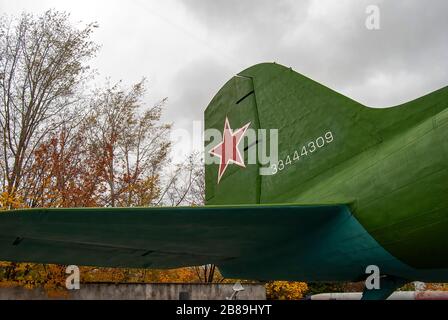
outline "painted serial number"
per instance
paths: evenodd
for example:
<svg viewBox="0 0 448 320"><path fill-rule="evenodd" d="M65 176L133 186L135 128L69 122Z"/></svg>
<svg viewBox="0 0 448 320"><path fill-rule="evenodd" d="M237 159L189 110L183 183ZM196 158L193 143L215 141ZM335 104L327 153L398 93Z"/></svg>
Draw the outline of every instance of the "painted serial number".
<svg viewBox="0 0 448 320"><path fill-rule="evenodd" d="M278 163L271 166L272 170L272 174L275 174L286 169L290 165L296 162L305 157L310 156L319 149L324 147L334 141L334 137L332 132L328 131L323 135L301 146L290 154L284 159L278 161Z"/></svg>

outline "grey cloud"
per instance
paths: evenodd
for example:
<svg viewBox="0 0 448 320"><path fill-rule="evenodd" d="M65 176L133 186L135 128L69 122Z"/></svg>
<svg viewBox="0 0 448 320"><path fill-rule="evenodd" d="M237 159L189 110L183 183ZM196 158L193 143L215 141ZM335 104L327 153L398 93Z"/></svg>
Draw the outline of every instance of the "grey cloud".
<svg viewBox="0 0 448 320"><path fill-rule="evenodd" d="M285 32L288 28L294 28L305 22L310 1L279 0L275 1L269 0L240 0L218 1L194 0L183 3L190 11L194 19L204 24L209 32L209 37L220 40L227 46L232 46L242 61L251 59L241 59L255 52L260 53L272 51L272 46L278 45L283 39Z"/></svg>
<svg viewBox="0 0 448 320"><path fill-rule="evenodd" d="M281 28L283 24L292 23L301 16L297 14L297 10L304 17L310 1L280 0L275 1L269 0L236 0L218 1L196 0L191 0L183 3L191 10L195 18L206 24L210 27L221 29L223 31L229 31L245 33L259 32L264 30L275 31Z"/></svg>
<svg viewBox="0 0 448 320"><path fill-rule="evenodd" d="M175 73L172 84L174 89L171 93L169 99L169 106L165 115L167 120L174 117L178 118L176 124L183 127L191 126L191 120L203 120L203 111L220 87L236 72L228 66L220 62L220 60L211 58L201 58L187 64Z"/></svg>
<svg viewBox="0 0 448 320"><path fill-rule="evenodd" d="M253 64L265 60L274 61L291 66L296 70L368 104L379 105L393 104L407 100L436 89L448 83L448 33L448 21L445 17L448 7L448 3L444 0L424 2L415 0L405 1L385 1L357 0L333 2L333 11L321 16L313 17L309 10L314 4L309 1L302 2L292 1L228 1L219 3L203 0L195 0L187 2L192 16L199 20L209 31L209 38L224 38L233 48L233 55L239 56L241 61L247 64ZM377 4L381 11L381 29L376 31L365 29L366 7L371 4ZM377 92L383 86L394 92ZM400 83L387 83L398 79Z"/></svg>
<svg viewBox="0 0 448 320"><path fill-rule="evenodd" d="M136 1L129 5L119 1L97 1L93 4L87 0L67 1L48 0L41 2L20 0L12 1L0 0L0 5L7 14L15 14L24 9L39 12L51 7L72 12L77 20L90 21L99 20L100 27L94 36L103 46L95 65L103 76L112 76L114 80L122 79L129 84L147 75L149 81L151 98L156 100L169 96L164 121L175 123L175 127L191 131L192 121L202 119L204 110L213 96L231 76L256 63L274 61L285 65L367 105L386 106L400 103L423 95L448 84L448 22L448 4L446 0L276 0L196 0ZM381 30L371 32L365 28L366 6L377 4L381 11Z"/></svg>

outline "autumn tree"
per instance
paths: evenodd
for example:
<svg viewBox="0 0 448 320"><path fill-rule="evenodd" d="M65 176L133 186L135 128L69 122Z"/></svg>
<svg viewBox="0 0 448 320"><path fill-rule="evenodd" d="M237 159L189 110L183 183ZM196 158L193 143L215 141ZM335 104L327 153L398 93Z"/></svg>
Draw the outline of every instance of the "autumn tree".
<svg viewBox="0 0 448 320"><path fill-rule="evenodd" d="M89 67L87 63L95 54L98 48L89 38L96 24L90 24L80 29L70 24L67 14L50 10L39 16L25 13L16 19L3 16L0 20L0 133L1 139L0 170L0 181L3 194L13 195L24 187L24 179L33 161L34 153L41 142L52 132L58 129L64 122L68 122L76 116L79 99L78 91L88 76Z"/></svg>
<svg viewBox="0 0 448 320"><path fill-rule="evenodd" d="M159 178L162 171L169 161L168 154L171 143L169 139L170 124L161 123L160 119L166 99L153 106L147 106L143 99L145 92L145 81L144 79L128 89L123 88L120 83L97 90L90 107L90 113L85 122L83 129L87 136L88 144L92 150L98 153L92 157L99 159L104 159L104 182L107 189L102 195L102 206L121 206L125 207L134 206L149 206L154 205L159 196L160 189Z"/></svg>
<svg viewBox="0 0 448 320"><path fill-rule="evenodd" d="M24 191L24 196L29 207L95 207L100 205L100 196L105 190L103 183L105 176L105 166L107 162L107 154L102 154L88 144L88 140L82 125L74 128L61 127L57 133L53 134L40 144L35 152L35 159L26 180L27 187Z"/></svg>
<svg viewBox="0 0 448 320"><path fill-rule="evenodd" d="M156 204L159 205L174 206L178 206L182 205L187 206L201 206L205 204L205 173L203 160L199 152L192 152L185 160L164 171L162 184L163 186L160 196Z"/></svg>
<svg viewBox="0 0 448 320"><path fill-rule="evenodd" d="M70 23L68 14L50 10L39 16L24 13L18 18L1 17L0 22L0 138L0 208L7 209L26 207L66 207L184 205L204 205L204 169L199 154L193 154L182 163L170 167L169 151L171 144L169 138L170 125L160 122L166 99L155 105L149 106L145 101L146 83L145 79L127 88L120 82L97 89L89 95L84 86L90 75L88 62L96 53L99 47L89 39L96 25L92 23L80 28ZM6 263L0 263L2 277L19 280L27 286L45 283L58 283L64 273L64 266ZM143 279L214 281L215 266L205 266L201 268L187 268L171 271L145 271ZM140 270L121 269L110 271L114 279L131 280Z"/></svg>

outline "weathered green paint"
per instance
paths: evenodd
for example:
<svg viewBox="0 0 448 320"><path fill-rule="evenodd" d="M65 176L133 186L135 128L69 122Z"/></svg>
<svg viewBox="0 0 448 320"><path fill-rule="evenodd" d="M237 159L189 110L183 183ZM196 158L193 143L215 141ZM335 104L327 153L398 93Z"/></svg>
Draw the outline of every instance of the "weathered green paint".
<svg viewBox="0 0 448 320"><path fill-rule="evenodd" d="M274 175L259 176L259 164L249 164L244 168L230 164L218 185L217 180L218 165L206 165L206 208L126 208L36 209L0 214L0 260L107 266L165 268L216 263L226 277L268 280L349 281L365 279L365 267L372 264L378 265L382 273L400 279L428 281L448 281L448 248L445 239L448 228L448 142L446 138L448 126L448 88L444 88L424 97L397 107L382 109L368 108L285 67L275 64L260 64L247 69L227 82L212 100L205 112L205 128L223 129L226 116L234 130L250 122L253 129L279 129L279 159L284 159L299 147L331 130L333 141L292 163ZM219 142L213 140L206 151ZM245 142L245 149L254 147ZM247 150L244 155L247 164Z"/></svg>
<svg viewBox="0 0 448 320"><path fill-rule="evenodd" d="M448 227L448 86L421 98L396 107L379 109L369 108L283 66L268 63L254 66L242 72L225 84L212 101L205 112L206 128L219 128L226 115L235 128L255 118L261 129L279 129L279 159L284 159L299 147L329 131L334 134L334 141L309 156L302 158L278 173L270 176L259 176L254 164L247 170L236 167L224 175L220 183L216 184L216 165L207 165L207 200L209 204L231 203L234 198L233 188L242 190L257 184L259 203L338 204L347 204L356 218L377 242L395 257L414 268L423 269L448 269L448 246L445 240ZM242 79L251 79L254 90L250 98L253 110L244 114L235 103L240 97L234 87ZM244 193L237 196L238 203L258 203Z"/></svg>
<svg viewBox="0 0 448 320"><path fill-rule="evenodd" d="M269 257L273 256L284 259L279 253L279 247L286 251L292 245L297 249L309 241L315 241L319 232L314 235L312 231L327 226L331 229L338 225L331 222L338 218L345 219L351 215L345 206L249 205L251 206L221 206L162 208L90 208L17 210L11 213L0 214L0 259L13 261L42 262L102 266L171 268L183 266L213 263L231 268L235 265L242 266L249 263L269 263ZM240 272L272 278L277 275L283 278L293 277L295 268L292 264L283 271L264 267L261 265L253 270L244 267ZM346 242L343 238L351 237L359 231L344 227L343 233L325 232L326 239L336 236L341 238L337 245ZM293 254L287 257L295 262L301 256ZM359 246L370 246L373 244L360 241ZM309 263L302 270L310 270L313 264ZM322 250L332 250L323 245Z"/></svg>

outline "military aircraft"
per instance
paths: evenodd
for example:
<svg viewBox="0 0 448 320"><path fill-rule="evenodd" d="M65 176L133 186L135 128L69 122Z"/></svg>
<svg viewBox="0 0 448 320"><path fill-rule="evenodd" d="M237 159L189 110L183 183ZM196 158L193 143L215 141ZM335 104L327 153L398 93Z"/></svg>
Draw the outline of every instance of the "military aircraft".
<svg viewBox="0 0 448 320"><path fill-rule="evenodd" d="M224 129L221 141L211 141L207 150L218 162L206 164L206 205L202 207L102 208L68 208L18 210L0 214L0 260L116 267L161 268L216 264L226 278L266 280L327 281L358 281L366 279L366 266L375 265L381 272L381 288L364 291L363 299L384 299L404 283L413 281L436 282L448 281L448 246L446 241L448 226L448 86L400 106L379 109L367 107L279 64L264 63L250 67L229 80L214 97L205 111L205 129ZM278 160L269 166L270 174L260 174L263 162L248 163L250 150L262 143L269 144L270 135L249 144L243 137L251 129L278 129Z"/></svg>

